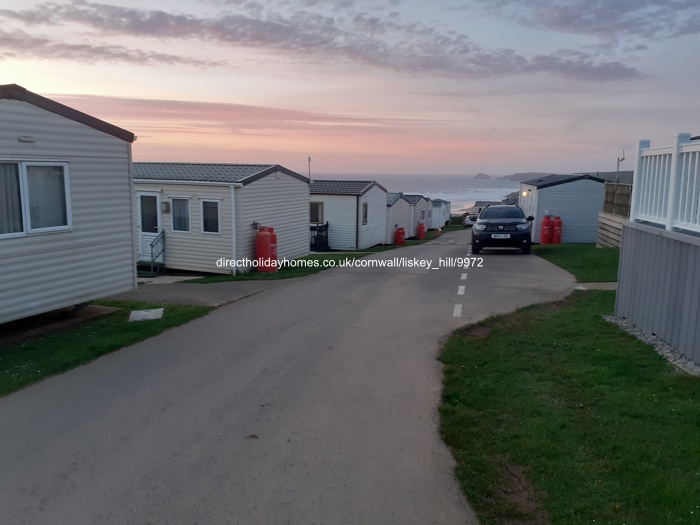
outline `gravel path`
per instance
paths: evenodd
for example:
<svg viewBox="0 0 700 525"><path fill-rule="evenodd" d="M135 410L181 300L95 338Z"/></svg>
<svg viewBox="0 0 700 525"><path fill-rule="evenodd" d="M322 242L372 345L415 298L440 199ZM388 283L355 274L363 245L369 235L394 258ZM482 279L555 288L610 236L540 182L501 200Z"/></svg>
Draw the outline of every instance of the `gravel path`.
<svg viewBox="0 0 700 525"><path fill-rule="evenodd" d="M643 342L652 346L656 352L682 371L695 376L700 376L700 366L690 360L669 344L655 336L646 333L640 330L630 322L624 319L613 316L604 316L604 320L616 324Z"/></svg>

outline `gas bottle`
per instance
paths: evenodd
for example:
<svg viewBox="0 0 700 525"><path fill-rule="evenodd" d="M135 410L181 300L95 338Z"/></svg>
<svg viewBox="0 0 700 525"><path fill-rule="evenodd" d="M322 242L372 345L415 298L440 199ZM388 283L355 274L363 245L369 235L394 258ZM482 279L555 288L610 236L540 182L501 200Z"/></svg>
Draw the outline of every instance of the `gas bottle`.
<svg viewBox="0 0 700 525"><path fill-rule="evenodd" d="M259 272L271 272L270 263L272 250L271 243L271 234L267 227L262 226L257 230L256 237L256 248L257 270Z"/></svg>
<svg viewBox="0 0 700 525"><path fill-rule="evenodd" d="M541 231L541 244L552 244L552 223L550 215L545 215L542 222Z"/></svg>
<svg viewBox="0 0 700 525"><path fill-rule="evenodd" d="M270 234L271 251L270 256L272 262L271 263L273 267L272 272L276 272L278 269L277 261L278 263L278 253L277 236L275 232L273 227L268 227Z"/></svg>
<svg viewBox="0 0 700 525"><path fill-rule="evenodd" d="M395 244L398 245L404 245L405 243L405 229L401 227L396 229L395 234Z"/></svg>
<svg viewBox="0 0 700 525"><path fill-rule="evenodd" d="M562 236L562 221L560 216L555 216L552 222L552 231L553 229L552 237L552 244L560 244Z"/></svg>

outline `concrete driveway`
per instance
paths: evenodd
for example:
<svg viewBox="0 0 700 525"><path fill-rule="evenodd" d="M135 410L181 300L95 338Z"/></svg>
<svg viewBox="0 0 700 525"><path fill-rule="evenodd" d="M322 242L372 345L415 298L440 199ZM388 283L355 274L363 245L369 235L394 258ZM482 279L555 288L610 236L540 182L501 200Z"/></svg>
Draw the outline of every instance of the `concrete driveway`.
<svg viewBox="0 0 700 525"><path fill-rule="evenodd" d="M470 524L477 523L453 476L453 458L439 439L437 407L441 388L441 367L436 360L440 339L463 324L527 304L563 298L575 287L573 277L535 256L485 253L482 268L339 268L301 279L282 281L263 292L221 308L205 317L0 400L0 502L6 523L57 524L355 524ZM455 232L424 245L373 255L372 259L436 260L466 256L469 232Z"/></svg>

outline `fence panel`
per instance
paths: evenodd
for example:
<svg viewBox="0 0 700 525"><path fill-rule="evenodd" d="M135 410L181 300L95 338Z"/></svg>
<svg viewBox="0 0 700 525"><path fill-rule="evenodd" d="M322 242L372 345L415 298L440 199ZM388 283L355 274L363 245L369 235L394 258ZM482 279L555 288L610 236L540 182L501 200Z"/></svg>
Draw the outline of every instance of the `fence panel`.
<svg viewBox="0 0 700 525"><path fill-rule="evenodd" d="M675 146L651 149L649 141L640 141L632 191L630 219L661 226L668 230L681 230L700 233L700 142L691 140L690 134L678 134ZM608 213L616 213L608 202L608 198L606 193L606 206L604 210Z"/></svg>

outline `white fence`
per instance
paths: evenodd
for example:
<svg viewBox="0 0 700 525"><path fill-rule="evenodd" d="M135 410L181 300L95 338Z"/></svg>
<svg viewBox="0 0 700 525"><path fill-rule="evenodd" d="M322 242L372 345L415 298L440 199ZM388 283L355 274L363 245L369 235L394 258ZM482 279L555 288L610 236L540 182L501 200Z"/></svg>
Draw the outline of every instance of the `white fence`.
<svg viewBox="0 0 700 525"><path fill-rule="evenodd" d="M700 233L700 141L691 141L691 134L684 133L677 136L675 146L660 148L651 148L648 140L640 141L638 149L637 162L635 169L630 220L650 223L661 226L668 230L678 229Z"/></svg>

